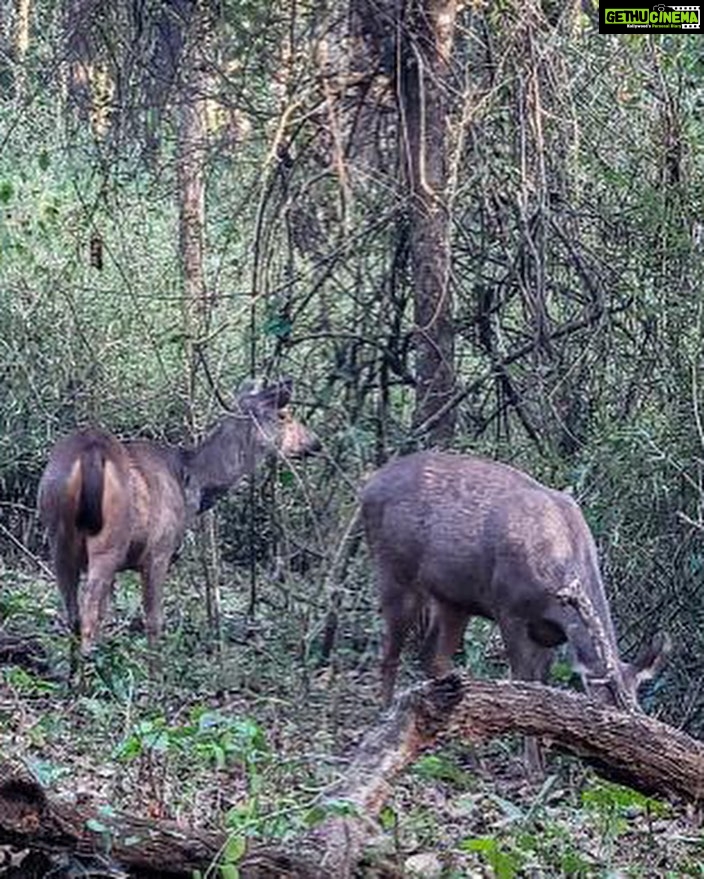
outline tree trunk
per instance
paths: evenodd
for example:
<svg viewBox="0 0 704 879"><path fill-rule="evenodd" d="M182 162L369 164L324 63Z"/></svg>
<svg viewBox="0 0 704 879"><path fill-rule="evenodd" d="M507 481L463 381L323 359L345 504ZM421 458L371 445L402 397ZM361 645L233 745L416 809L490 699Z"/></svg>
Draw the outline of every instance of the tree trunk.
<svg viewBox="0 0 704 879"><path fill-rule="evenodd" d="M540 736L590 761L600 773L653 795L679 797L700 805L704 800L704 743L643 714L628 714L601 706L578 693L527 683L477 681L457 674L412 688L399 698L394 711L366 734L346 775L326 795L319 805L324 815L327 806L330 816L315 828L287 843L287 848L252 847L238 866L241 879L350 879L369 836L377 831L373 822L389 795L395 778L425 749L448 736L476 743L511 731ZM82 804L72 806L50 799L23 767L0 762L0 844L57 852L66 851L86 857L109 856L135 876L190 876L194 870L205 871L216 860L226 840L224 836L188 830L168 822L152 822ZM342 801L348 805L346 814L339 814Z"/></svg>
<svg viewBox="0 0 704 879"><path fill-rule="evenodd" d="M30 20L31 4L30 0L16 0L16 15L14 33L15 55L15 93L18 99L24 100L27 90L26 57L29 46L30 30Z"/></svg>
<svg viewBox="0 0 704 879"><path fill-rule="evenodd" d="M259 879L281 875L298 879L351 879L367 838L376 831L373 822L390 794L392 783L402 770L442 737L478 742L512 731L541 736L589 761L600 774L648 793L669 797L681 797L696 803L704 802L704 744L658 721L641 714L629 714L602 707L585 696L575 692L548 688L540 684L477 681L455 673L445 678L415 687L400 697L393 712L365 736L345 777L325 796L328 803L348 802L352 807L350 816L333 816L290 846L297 860L292 862L290 853L264 849L251 852L241 864L241 879Z"/></svg>
<svg viewBox="0 0 704 879"><path fill-rule="evenodd" d="M201 16L194 11L191 21L183 23L187 31L184 41L185 45L181 69L181 84L177 100L177 168L179 223L179 243L183 288L183 325L185 341L186 394L189 405L193 398L195 369L195 347L203 329L207 311L206 285L204 269L205 185L204 165L206 146L205 103L206 85L199 48L201 25ZM194 430L193 417L191 411L189 429Z"/></svg>
<svg viewBox="0 0 704 879"><path fill-rule="evenodd" d="M199 347L207 333L211 306L206 283L204 264L205 242L205 164L207 145L206 107L208 90L208 77L205 65L205 49L210 31L208 18L203 4L195 2L184 20L183 50L177 110L177 164L179 215L179 240L183 287L183 315L185 371L185 391L187 427L193 442L200 436L202 427L196 423L195 402ZM219 593L219 552L215 541L213 514L209 513L200 521L197 538L204 565L206 600L211 628L220 644Z"/></svg>
<svg viewBox="0 0 704 879"><path fill-rule="evenodd" d="M64 0L63 7L64 53L64 83L67 104L81 122L90 121L91 97L90 72L95 59L96 50L94 29L100 14L100 0Z"/></svg>
<svg viewBox="0 0 704 879"><path fill-rule="evenodd" d="M450 260L449 227L450 221L445 192L447 173L447 105L445 84L452 48L457 0L407 0L399 29L398 99L409 201L414 297L416 397L414 425L418 432L426 435L430 444L446 444L454 434L455 408L449 405L455 384L453 308L449 278Z"/></svg>

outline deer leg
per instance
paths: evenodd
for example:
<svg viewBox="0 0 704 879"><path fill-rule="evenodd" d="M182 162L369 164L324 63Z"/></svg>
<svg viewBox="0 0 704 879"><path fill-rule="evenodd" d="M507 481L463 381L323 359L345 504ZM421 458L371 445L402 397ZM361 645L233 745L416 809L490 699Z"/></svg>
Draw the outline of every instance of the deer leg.
<svg viewBox="0 0 704 879"><path fill-rule="evenodd" d="M391 576L382 578L380 586L382 613L385 624L383 655L381 666L382 700L385 707L389 707L393 696L401 652L409 630L417 616L419 605L419 596L400 585Z"/></svg>
<svg viewBox="0 0 704 879"><path fill-rule="evenodd" d="M80 594L80 620L81 652L85 657L91 653L95 645L111 592L117 565L112 555L102 553L89 557L88 572L87 580Z"/></svg>
<svg viewBox="0 0 704 879"><path fill-rule="evenodd" d="M419 652L419 657L423 668L428 676L432 676L431 670L437 649L439 631L439 615L440 611L433 600L428 600L418 615L418 620L422 624L419 631L421 642Z"/></svg>
<svg viewBox="0 0 704 879"><path fill-rule="evenodd" d="M74 558L67 558L65 554L56 553L54 563L58 587L62 597L67 617L68 626L72 635L76 636L80 635L80 622L78 602L78 586L80 574L79 567Z"/></svg>
<svg viewBox="0 0 704 879"><path fill-rule="evenodd" d="M530 638L526 621L519 619L502 619L499 623L513 679L546 683L553 656L553 648L542 646ZM528 776L533 779L539 779L545 776L545 769L542 749L539 740L532 736L526 736L524 743L524 763Z"/></svg>
<svg viewBox="0 0 704 879"><path fill-rule="evenodd" d="M110 608L110 604L114 597L115 578L113 577L107 588L102 592L99 614L101 620L105 620Z"/></svg>
<svg viewBox="0 0 704 879"><path fill-rule="evenodd" d="M459 649L462 642L470 614L459 606L434 601L433 606L433 629L435 633L434 649L431 655L429 650L427 654L427 670L431 677L436 678L441 677L451 672L453 667L452 658Z"/></svg>
<svg viewBox="0 0 704 879"><path fill-rule="evenodd" d="M155 650L163 631L164 616L163 611L163 585L171 557L169 553L150 559L142 571L143 607L145 619L145 626L148 645L151 651Z"/></svg>
<svg viewBox="0 0 704 879"><path fill-rule="evenodd" d="M54 548L54 567L57 579L58 588L61 594L65 609L68 627L71 634L69 654L69 678L74 678L78 670L79 662L78 646L80 638L80 619L78 601L78 588L80 576L80 567L73 553L61 547L57 544Z"/></svg>

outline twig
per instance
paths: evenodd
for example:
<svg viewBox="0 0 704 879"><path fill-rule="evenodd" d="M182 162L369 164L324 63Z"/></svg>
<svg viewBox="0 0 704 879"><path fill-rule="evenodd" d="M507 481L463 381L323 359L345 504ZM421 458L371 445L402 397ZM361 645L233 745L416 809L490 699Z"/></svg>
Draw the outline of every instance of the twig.
<svg viewBox="0 0 704 879"><path fill-rule="evenodd" d="M36 565L46 574L51 578L53 578L53 573L49 567L40 559L14 535L9 530L6 526L0 523L0 531L18 548L26 555L35 562Z"/></svg>

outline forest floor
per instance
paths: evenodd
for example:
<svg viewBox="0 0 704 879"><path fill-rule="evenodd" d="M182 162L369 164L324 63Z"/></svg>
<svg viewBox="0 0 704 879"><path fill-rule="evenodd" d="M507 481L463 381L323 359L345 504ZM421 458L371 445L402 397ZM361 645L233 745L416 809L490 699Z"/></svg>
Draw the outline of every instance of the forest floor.
<svg viewBox="0 0 704 879"><path fill-rule="evenodd" d="M214 641L205 624L202 598L180 596L173 586L167 602L167 631L158 669L150 671L144 638L129 621L139 616L136 582L119 591L113 620L105 628L101 645L79 693L65 684L67 641L53 584L7 568L0 572L0 621L5 631L37 638L50 662L42 673L11 664L0 668L0 753L21 758L42 783L57 793L87 797L121 811L219 830L248 841L284 839L300 832L316 819L316 796L342 773L366 730L378 720L378 623L365 645L341 634L331 665L317 668L305 612L262 602L256 624L248 622L241 607L226 608L221 650L207 648ZM380 817L379 832L370 845L364 875L435 877L659 877L704 876L704 835L695 816L679 805L655 800L604 781L574 758L550 753L546 779L536 784L525 779L518 740L500 740L475 748L449 743L423 756L401 777Z"/></svg>

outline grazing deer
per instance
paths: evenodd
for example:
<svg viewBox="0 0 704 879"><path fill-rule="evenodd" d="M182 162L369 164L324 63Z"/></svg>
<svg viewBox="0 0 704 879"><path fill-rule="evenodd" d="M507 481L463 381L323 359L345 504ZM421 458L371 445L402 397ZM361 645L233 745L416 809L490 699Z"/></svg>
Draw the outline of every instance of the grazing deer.
<svg viewBox="0 0 704 879"><path fill-rule="evenodd" d="M411 454L387 464L373 475L362 489L362 514L367 538L377 570L386 633L381 675L384 701L387 706L392 699L401 651L408 632L422 610L429 611L430 620L422 652L427 670L432 676L441 676L451 669L451 658L460 645L470 616L480 616L495 621L500 629L514 678L545 683L556 646L568 642L587 691L608 704L631 710L637 708L637 686L655 674L670 652L667 636L658 635L633 664L620 661L612 620L601 579L594 540L576 502L566 494L544 486L511 466L475 457L429 451Z"/></svg>
<svg viewBox="0 0 704 879"><path fill-rule="evenodd" d="M195 448L175 447L147 441L123 442L99 430L79 431L56 443L39 485L38 506L42 522L47 528L59 590L63 597L71 630L78 639L84 656L93 649L118 570L138 570L142 580L144 614L149 645L153 647L163 628L162 592L167 570L188 525L245 475L253 472L260 459L273 450L291 458L318 450L318 441L306 428L292 418L287 408L292 394L292 380L285 379L258 390L243 390L237 396L235 413L222 418L205 440ZM87 580L79 591L80 572L87 571Z"/></svg>

